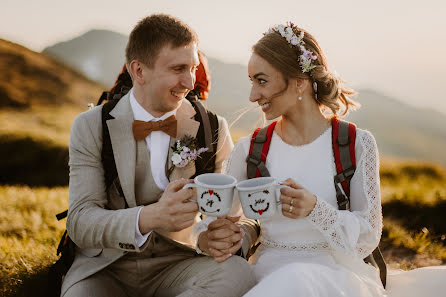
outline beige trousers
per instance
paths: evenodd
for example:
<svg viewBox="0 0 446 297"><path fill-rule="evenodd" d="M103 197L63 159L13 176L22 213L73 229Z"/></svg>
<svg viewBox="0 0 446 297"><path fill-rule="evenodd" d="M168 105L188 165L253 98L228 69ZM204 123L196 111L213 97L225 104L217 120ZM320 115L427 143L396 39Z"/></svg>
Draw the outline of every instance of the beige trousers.
<svg viewBox="0 0 446 297"><path fill-rule="evenodd" d="M163 255L155 255L147 249L143 252L128 254L106 268L74 285L65 293L63 297L86 297L90 296L101 297L137 297L153 296L160 297L178 296L185 297L198 297L203 296L230 297L241 296L255 285L255 277L249 264L243 258L236 256L231 257L223 263L216 263L211 257L199 256L187 251L176 250L175 254Z"/></svg>

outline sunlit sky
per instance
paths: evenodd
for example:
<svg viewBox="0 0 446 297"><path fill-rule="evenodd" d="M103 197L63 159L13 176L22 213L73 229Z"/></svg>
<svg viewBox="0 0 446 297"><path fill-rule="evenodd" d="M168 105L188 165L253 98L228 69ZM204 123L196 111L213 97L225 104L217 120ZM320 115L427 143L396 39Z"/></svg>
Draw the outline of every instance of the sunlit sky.
<svg viewBox="0 0 446 297"><path fill-rule="evenodd" d="M27 1L23 0L0 0L0 37L23 45L39 52L47 46L76 37L92 29L107 29L128 35L138 20L149 14L159 12L168 13L180 18L196 30L200 39L200 48L208 55L230 63L247 64L250 54L250 48L270 26L290 20L312 33L318 40L328 59L329 66L356 88L371 88L414 105L433 109L446 113L446 93L444 89L446 82L446 2L439 0L376 0L372 1L352 0L323 1L317 0L306 1L288 0L272 1L214 0L180 0L170 1L134 0L114 1L84 0L68 1L50 0Z"/></svg>

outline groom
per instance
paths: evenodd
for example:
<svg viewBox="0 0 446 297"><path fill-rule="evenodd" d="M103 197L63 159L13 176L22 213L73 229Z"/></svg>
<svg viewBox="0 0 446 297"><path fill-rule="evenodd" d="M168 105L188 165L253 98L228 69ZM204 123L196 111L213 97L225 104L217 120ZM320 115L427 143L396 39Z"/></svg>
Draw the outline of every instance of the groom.
<svg viewBox="0 0 446 297"><path fill-rule="evenodd" d="M171 160L171 146L186 135L195 137L202 123L194 120L195 110L185 96L194 88L195 70L198 65L197 45L198 40L194 31L179 20L167 15L152 15L141 20L130 34L126 50L126 64L134 86L116 105L109 113L110 119L106 120L118 176L107 186L101 157L103 140L101 111L104 106L99 106L78 116L73 123L69 147L70 157L69 212L67 222L68 233L76 245L75 259L63 282L61 296L241 296L254 285L255 280L248 263L241 257L233 256L222 263L217 263L212 257L201 255L195 249L175 239L187 240L187 235L197 216L197 204L188 200L196 195L193 189L181 189L197 171L193 162L184 168L175 167ZM215 230L207 230L213 236L207 236L203 245L207 247L218 246L228 238L221 237L221 230L232 228L231 245L240 246L241 234L249 235L253 230L242 223L236 226L232 218L220 218ZM233 147L226 121L218 116L218 139L215 161L215 172L221 172L222 164Z"/></svg>

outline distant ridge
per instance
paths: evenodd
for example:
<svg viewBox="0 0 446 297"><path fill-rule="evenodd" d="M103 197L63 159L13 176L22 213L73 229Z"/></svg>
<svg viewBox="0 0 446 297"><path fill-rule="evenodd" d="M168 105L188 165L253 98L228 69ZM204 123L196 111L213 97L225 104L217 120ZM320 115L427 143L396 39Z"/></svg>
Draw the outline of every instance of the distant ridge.
<svg viewBox="0 0 446 297"><path fill-rule="evenodd" d="M434 110L428 109L416 108L390 97L371 90L359 90L358 100L363 106L357 111L352 112L347 116L347 120L353 121L360 127L371 131L374 135L378 143L378 147L383 154L407 158L421 159L446 164L446 116Z"/></svg>
<svg viewBox="0 0 446 297"><path fill-rule="evenodd" d="M446 131L445 127L446 116L433 110L417 108L406 104L401 101L372 90L364 89L359 91L358 101L362 104L362 108L350 114L347 119L357 123L360 128L369 130L375 135L381 154L401 158L428 160L446 165ZM92 30L77 38L47 48L44 52L57 58L81 71L91 57L99 57L95 65L108 65L109 69L99 66L94 70L101 71L101 80L108 85L112 84L124 62L124 49L128 38L124 35L104 30ZM250 83L247 74L247 67L242 65L225 63L208 56L211 71L212 85L210 97L207 101L209 107L227 118L230 123L234 121L241 110L256 106L249 103ZM257 110L248 113L233 125L232 129L244 135L248 134L260 119L261 112ZM96 79L89 71L83 71L89 78ZM109 52L103 49L110 48Z"/></svg>
<svg viewBox="0 0 446 297"><path fill-rule="evenodd" d="M44 49L42 53L57 58L73 68L85 74L91 79L99 82L108 87L112 85L125 60L125 48L128 37L118 33L106 30L90 30L84 34L71 40L59 43Z"/></svg>
<svg viewBox="0 0 446 297"><path fill-rule="evenodd" d="M19 108L25 108L35 104L39 105L44 104L53 105L64 104L85 105L89 98L96 98L102 87L88 79L85 75L70 68L65 66L60 62L52 58L30 50L22 46L0 38L0 107Z"/></svg>

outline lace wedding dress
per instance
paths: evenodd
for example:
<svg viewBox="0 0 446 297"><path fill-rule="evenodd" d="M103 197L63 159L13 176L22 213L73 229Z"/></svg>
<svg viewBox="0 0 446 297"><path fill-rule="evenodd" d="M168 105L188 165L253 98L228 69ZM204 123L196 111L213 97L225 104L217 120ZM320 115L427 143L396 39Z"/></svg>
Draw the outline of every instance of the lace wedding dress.
<svg viewBox="0 0 446 297"><path fill-rule="evenodd" d="M354 297L387 296L382 286L377 270L363 261L377 246L381 237L382 221L379 181L379 165L378 152L375 140L369 132L358 129L355 147L357 167L351 182L351 211L338 210L333 178L336 173L331 141L331 127L311 143L299 146L287 145L274 131L266 163L271 176L280 181L291 178L309 191L317 196L316 206L307 218L291 219L283 216L280 211L272 218L260 220L261 227L260 246L250 260L259 283L245 295L258 297L269 296L345 296ZM245 160L249 150L251 135L239 140L230 156L226 165L226 173L233 176L239 181L247 179ZM236 190L231 215L241 215L242 211ZM388 286L392 287L392 281L397 284L403 274L396 273L389 278ZM198 230L202 231L211 219L207 218L200 223ZM391 296L411 296L406 289Z"/></svg>

